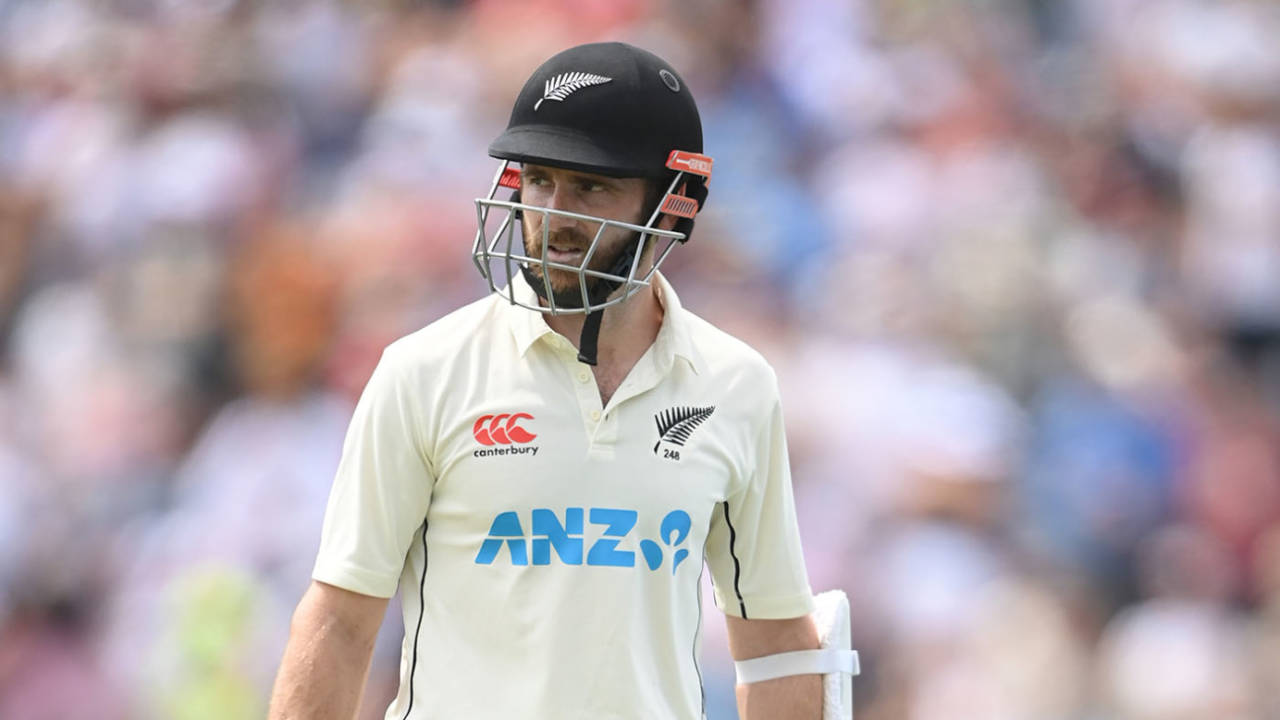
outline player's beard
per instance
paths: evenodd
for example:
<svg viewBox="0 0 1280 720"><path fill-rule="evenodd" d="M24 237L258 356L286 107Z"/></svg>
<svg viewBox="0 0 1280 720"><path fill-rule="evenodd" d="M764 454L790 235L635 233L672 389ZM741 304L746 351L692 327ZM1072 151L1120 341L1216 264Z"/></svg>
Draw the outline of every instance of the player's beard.
<svg viewBox="0 0 1280 720"><path fill-rule="evenodd" d="M548 267L545 278L539 262L532 262L529 268L542 285L551 284L549 289L544 288L544 292L550 292L557 308L584 308L584 299L579 279L579 272ZM611 250L597 249L587 268L599 272L612 272L622 256L635 247L639 233L627 230L625 240L615 244ZM566 228L550 233L548 239L550 246L580 249L584 253L590 249L592 239L574 228ZM538 259L542 257L541 241L543 236L540 230L533 231L526 227L524 231L525 250L528 257ZM602 278L588 275L586 279L587 298L594 302L599 302L603 299L594 296L611 281ZM625 276L629 269L617 273Z"/></svg>

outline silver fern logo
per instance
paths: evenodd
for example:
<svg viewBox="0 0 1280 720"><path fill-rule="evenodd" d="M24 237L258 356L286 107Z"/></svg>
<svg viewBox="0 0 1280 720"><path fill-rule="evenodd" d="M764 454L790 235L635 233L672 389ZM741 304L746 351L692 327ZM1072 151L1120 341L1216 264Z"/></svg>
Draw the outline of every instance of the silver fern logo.
<svg viewBox="0 0 1280 720"><path fill-rule="evenodd" d="M594 74L581 72L569 72L555 76L545 82L544 95L534 106L535 113L541 104L547 100L564 101L568 96L581 89L592 86L611 82L612 78Z"/></svg>
<svg viewBox="0 0 1280 720"><path fill-rule="evenodd" d="M715 410L715 406L701 407L676 406L655 415L660 440L655 445L653 453L657 454L659 448L664 441L679 446L683 446L694 430L708 419ZM678 451L668 451L667 457L678 460L679 456Z"/></svg>

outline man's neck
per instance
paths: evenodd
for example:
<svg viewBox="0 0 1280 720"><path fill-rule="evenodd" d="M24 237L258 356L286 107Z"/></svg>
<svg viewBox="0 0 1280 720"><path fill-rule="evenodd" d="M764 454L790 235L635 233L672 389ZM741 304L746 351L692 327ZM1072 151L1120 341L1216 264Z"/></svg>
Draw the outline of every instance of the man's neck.
<svg viewBox="0 0 1280 720"><path fill-rule="evenodd" d="M655 340L663 320L664 310L656 295L656 287L651 284L625 301L609 307L603 311L598 342L597 363L598 370L607 369L613 374L626 374ZM586 316L582 314L562 315L548 315L544 316L550 328L570 340L574 347L579 347L581 335Z"/></svg>

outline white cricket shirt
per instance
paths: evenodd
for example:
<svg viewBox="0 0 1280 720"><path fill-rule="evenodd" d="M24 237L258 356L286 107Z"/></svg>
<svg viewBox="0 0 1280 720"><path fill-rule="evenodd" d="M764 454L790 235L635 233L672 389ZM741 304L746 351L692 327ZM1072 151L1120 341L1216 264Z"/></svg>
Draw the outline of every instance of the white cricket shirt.
<svg viewBox="0 0 1280 720"><path fill-rule="evenodd" d="M701 558L711 570L718 606L731 615L753 618L796 618L813 610L796 524L776 377L757 352L682 308L671 287L659 275L656 284L666 311L659 335L604 408L593 375L567 339L551 330L542 316L491 294L388 346L355 410L328 505L314 579L379 598L402 592L405 626L399 691L385 717L415 720L695 720L704 716L698 656ZM514 290L532 301L533 291L519 278Z"/></svg>

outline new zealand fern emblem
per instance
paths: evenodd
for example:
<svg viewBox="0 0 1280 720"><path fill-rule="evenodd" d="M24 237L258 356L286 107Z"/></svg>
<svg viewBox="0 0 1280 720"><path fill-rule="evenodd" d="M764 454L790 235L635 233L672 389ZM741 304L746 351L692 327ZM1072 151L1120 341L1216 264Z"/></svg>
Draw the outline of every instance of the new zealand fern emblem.
<svg viewBox="0 0 1280 720"><path fill-rule="evenodd" d="M660 440L655 445L653 453L657 454L660 445L665 441L682 447L695 429L709 418L715 410L714 405L700 408L683 406L676 406L655 415Z"/></svg>
<svg viewBox="0 0 1280 720"><path fill-rule="evenodd" d="M578 90L587 87L611 82L612 78L594 74L581 72L569 72L555 76L545 82L543 97L535 103L534 109L535 113L543 101L549 100L562 101Z"/></svg>

